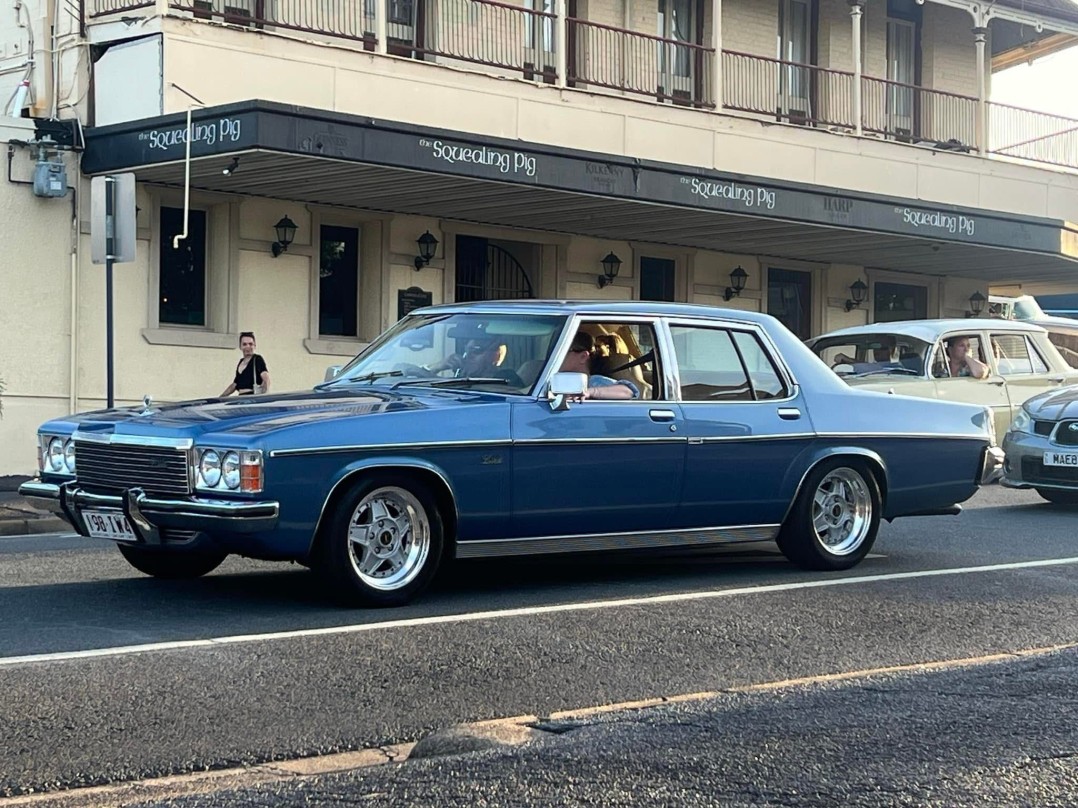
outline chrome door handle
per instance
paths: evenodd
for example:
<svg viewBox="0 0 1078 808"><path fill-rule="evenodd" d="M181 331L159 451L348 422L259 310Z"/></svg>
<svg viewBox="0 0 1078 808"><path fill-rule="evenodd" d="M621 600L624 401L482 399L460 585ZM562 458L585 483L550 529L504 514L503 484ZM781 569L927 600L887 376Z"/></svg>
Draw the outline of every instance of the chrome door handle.
<svg viewBox="0 0 1078 808"><path fill-rule="evenodd" d="M648 412L650 417L653 421L662 422L667 422L675 420L676 416L675 412L671 410L661 409L653 409Z"/></svg>
<svg viewBox="0 0 1078 808"><path fill-rule="evenodd" d="M795 407L780 407L777 411L778 416L782 419L787 420L798 420L801 416L800 410Z"/></svg>
<svg viewBox="0 0 1078 808"><path fill-rule="evenodd" d="M1062 377L1054 377L1049 380L1049 381L1054 384L1061 384L1066 380Z"/></svg>
<svg viewBox="0 0 1078 808"><path fill-rule="evenodd" d="M991 379L990 378L989 383L996 386L1003 386L1005 383L1005 379L1001 378Z"/></svg>

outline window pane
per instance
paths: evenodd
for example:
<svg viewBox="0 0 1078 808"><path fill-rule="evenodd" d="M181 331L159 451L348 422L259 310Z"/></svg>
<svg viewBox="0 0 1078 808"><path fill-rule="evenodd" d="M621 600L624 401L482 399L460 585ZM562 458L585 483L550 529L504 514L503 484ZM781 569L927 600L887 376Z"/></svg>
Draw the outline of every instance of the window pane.
<svg viewBox="0 0 1078 808"><path fill-rule="evenodd" d="M757 399L781 398L786 396L786 389L771 359L755 335L744 332L734 332L734 340L740 352L745 366L748 370Z"/></svg>
<svg viewBox="0 0 1078 808"><path fill-rule="evenodd" d="M878 323L927 318L927 288L923 286L878 282L874 286L874 321Z"/></svg>
<svg viewBox="0 0 1078 808"><path fill-rule="evenodd" d="M1024 335L1018 334L994 334L991 339L993 348L995 352L999 371L1002 376L1028 375L1034 372L1034 367L1028 349Z"/></svg>
<svg viewBox="0 0 1078 808"><path fill-rule="evenodd" d="M688 401L715 401L752 400L751 389L730 335L726 330L676 326L671 326L680 379L682 399Z"/></svg>
<svg viewBox="0 0 1078 808"><path fill-rule="evenodd" d="M204 210L188 210L188 236L174 249L174 237L184 232L184 210L162 206L160 213L159 284L159 321L163 324L206 326L206 253L207 215Z"/></svg>
<svg viewBox="0 0 1078 808"><path fill-rule="evenodd" d="M320 232L319 327L319 334L329 336L358 336L357 323L359 254L359 230L352 228L323 225Z"/></svg>
<svg viewBox="0 0 1078 808"><path fill-rule="evenodd" d="M654 349L655 339L652 327L648 325L605 322L601 323L583 323L579 329L590 333L594 340L594 352L590 361L589 371L593 375L600 375L619 380L627 380L635 385L643 400L659 397ZM646 356L646 360L632 367L625 367Z"/></svg>

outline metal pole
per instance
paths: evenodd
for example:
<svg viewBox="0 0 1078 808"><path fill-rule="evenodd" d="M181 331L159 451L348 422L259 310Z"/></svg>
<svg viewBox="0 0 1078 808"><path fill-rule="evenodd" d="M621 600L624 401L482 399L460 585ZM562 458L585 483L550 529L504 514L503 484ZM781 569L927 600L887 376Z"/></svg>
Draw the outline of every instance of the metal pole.
<svg viewBox="0 0 1078 808"><path fill-rule="evenodd" d="M987 137L986 112L987 108L986 63L986 43L988 31L987 27L978 26L973 29L977 63L978 85L978 101L975 131L978 153L984 155L987 150Z"/></svg>
<svg viewBox="0 0 1078 808"><path fill-rule="evenodd" d="M114 200L115 182L113 177L109 176L105 178L105 205L106 219L105 223L106 281L106 356L107 406L110 410L114 405L114 382L113 323L114 314L113 299L113 267L115 251L114 243L115 233Z"/></svg>
<svg viewBox="0 0 1078 808"><path fill-rule="evenodd" d="M850 10L852 26L853 57L854 61L853 69L852 106L852 115L854 119L855 135L863 135L862 90L862 52L863 46L861 34L862 18L863 13L862 0L850 0Z"/></svg>

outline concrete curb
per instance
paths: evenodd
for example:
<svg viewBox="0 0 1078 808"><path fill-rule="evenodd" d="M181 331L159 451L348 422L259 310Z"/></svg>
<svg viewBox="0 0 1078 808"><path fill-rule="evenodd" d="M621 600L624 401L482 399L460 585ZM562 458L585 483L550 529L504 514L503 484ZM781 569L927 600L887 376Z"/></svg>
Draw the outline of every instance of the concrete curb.
<svg viewBox="0 0 1078 808"><path fill-rule="evenodd" d="M69 523L59 517L50 515L40 516L33 515L9 517L0 514L0 538L15 536L44 534L58 532L71 532L72 528Z"/></svg>

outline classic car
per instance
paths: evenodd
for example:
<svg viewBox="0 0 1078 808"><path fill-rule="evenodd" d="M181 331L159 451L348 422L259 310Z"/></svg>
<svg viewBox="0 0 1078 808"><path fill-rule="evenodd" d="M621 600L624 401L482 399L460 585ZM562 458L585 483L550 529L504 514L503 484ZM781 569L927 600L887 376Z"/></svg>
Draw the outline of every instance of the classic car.
<svg viewBox="0 0 1078 808"><path fill-rule="evenodd" d="M297 561L321 574L332 597L346 604L395 605L411 600L428 584L442 560L774 541L790 561L807 569L844 570L863 560L875 540L880 520L919 514L953 514L1003 463L987 407L927 401L850 389L778 321L766 315L683 304L526 301L433 306L414 311L388 330L330 380L302 392L119 408L51 420L39 428L41 477L21 486L22 494L47 500L83 535L114 541L130 564L151 576L181 578L209 573L229 554Z"/></svg>
<svg viewBox="0 0 1078 808"><path fill-rule="evenodd" d="M806 344L847 383L857 388L925 398L972 403L992 408L997 434L1003 435L1025 401L1043 392L1078 383L1078 370L1072 369L1049 340L1046 330L1033 322L986 319L919 320L881 323L842 329L808 340ZM968 353L988 371L981 378L962 372L954 376L948 354L951 345L968 344Z"/></svg>
<svg viewBox="0 0 1078 808"><path fill-rule="evenodd" d="M1078 387L1069 387L1034 397L1024 404L1005 436L1003 446L1006 456L1002 484L1008 487L1023 489L1034 488L1045 500L1060 504L1078 504Z"/></svg>
<svg viewBox="0 0 1078 808"><path fill-rule="evenodd" d="M1073 368L1078 368L1078 320L1069 317L1053 315L1044 311L1034 297L1028 295L1012 297L989 295L989 316L994 317L1032 322L1048 331L1048 339L1057 349L1066 362Z"/></svg>

